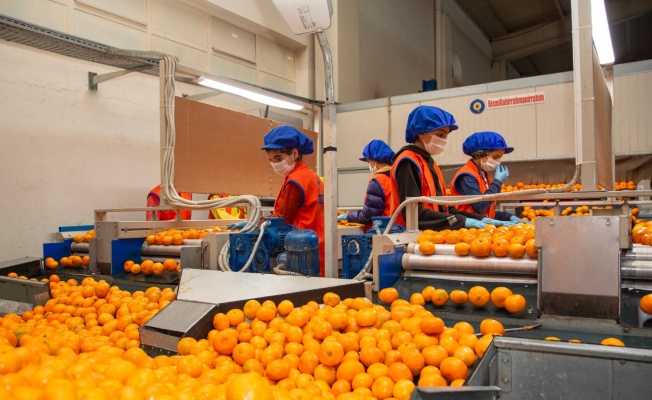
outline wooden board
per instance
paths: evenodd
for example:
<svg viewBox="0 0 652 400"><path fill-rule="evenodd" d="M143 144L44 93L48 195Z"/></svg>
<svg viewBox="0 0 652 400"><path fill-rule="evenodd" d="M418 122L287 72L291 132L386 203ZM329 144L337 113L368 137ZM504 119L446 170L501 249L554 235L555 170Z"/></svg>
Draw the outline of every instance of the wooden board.
<svg viewBox="0 0 652 400"><path fill-rule="evenodd" d="M221 193L270 197L276 197L283 182L283 177L273 172L266 154L261 148L264 144L263 136L273 128L284 123L177 97L175 97L175 108L176 142L175 149L175 188L180 192L207 193ZM317 151L317 133L299 127L295 127L313 140L315 151ZM304 155L303 159L314 171L316 163L316 153Z"/></svg>

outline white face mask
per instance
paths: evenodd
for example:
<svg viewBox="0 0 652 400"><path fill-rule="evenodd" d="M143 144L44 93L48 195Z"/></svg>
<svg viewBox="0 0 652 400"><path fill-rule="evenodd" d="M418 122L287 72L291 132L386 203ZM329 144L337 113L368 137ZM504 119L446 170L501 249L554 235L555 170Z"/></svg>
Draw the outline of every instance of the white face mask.
<svg viewBox="0 0 652 400"><path fill-rule="evenodd" d="M432 155L437 155L445 151L447 144L447 139L441 138L433 135L428 143L423 143L426 151Z"/></svg>
<svg viewBox="0 0 652 400"><path fill-rule="evenodd" d="M481 158L481 169L488 172L494 171L500 164L500 162L490 157L489 157L485 163Z"/></svg>
<svg viewBox="0 0 652 400"><path fill-rule="evenodd" d="M377 171L378 170L377 165L372 167L371 163L369 163L369 169L372 174L376 173Z"/></svg>
<svg viewBox="0 0 652 400"><path fill-rule="evenodd" d="M292 170L293 170L295 166L294 160L291 164L287 162L290 160L290 155L283 160L275 163L271 161L271 165L276 173L284 177L287 177Z"/></svg>

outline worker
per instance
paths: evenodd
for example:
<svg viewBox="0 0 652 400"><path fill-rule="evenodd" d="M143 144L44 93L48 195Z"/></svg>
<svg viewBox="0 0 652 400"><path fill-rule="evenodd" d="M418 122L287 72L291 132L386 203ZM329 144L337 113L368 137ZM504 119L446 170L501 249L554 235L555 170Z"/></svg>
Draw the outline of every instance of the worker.
<svg viewBox="0 0 652 400"><path fill-rule="evenodd" d="M460 168L453 178L450 187L452 195L472 195L479 196L500 193L502 184L509 177L509 169L500 163L504 154L510 154L515 148L507 146L506 142L502 136L496 132L486 131L473 133L462 144L463 153L471 157L464 166ZM497 226L503 225L507 226L514 225L519 222L527 222L510 213L495 210L496 201L485 201L461 205L457 209L484 215L484 221ZM493 181L490 175L491 171L495 171Z"/></svg>
<svg viewBox="0 0 652 400"><path fill-rule="evenodd" d="M303 155L314 153L312 140L295 128L290 126L282 125L274 128L263 137L264 145L261 149L266 151L269 160L274 171L285 178L284 182L275 201L271 217L284 217L286 224L290 224L299 229L310 229L316 233L319 239L320 275L324 277L324 185L319 177L302 159ZM245 225L244 221L231 225L228 229L241 229Z"/></svg>
<svg viewBox="0 0 652 400"><path fill-rule="evenodd" d="M176 218L177 214L177 210L163 210L161 211L146 211L146 220L150 222L153 218L154 213L157 220L172 220ZM147 207L156 207L160 205L160 197L161 185L158 185L150 191L147 197ZM191 220L191 210L178 210L180 212L182 220ZM192 193L180 192L179 196L188 200L192 200Z"/></svg>
<svg viewBox="0 0 652 400"><path fill-rule="evenodd" d="M432 156L442 153L446 148L449 132L459 129L453 115L437 107L431 106L418 106L409 115L406 127L405 139L408 144L401 149L395 156L390 175L392 179L392 212L396 210L400 204L408 198L424 196L435 197L446 197L446 187L441 171ZM422 230L429 229L438 231L448 229L455 230L463 227L481 229L487 224L481 221L482 215L465 212L449 206L442 206L430 203L418 203L418 228ZM399 225L405 226L406 209L404 208L396 220Z"/></svg>
<svg viewBox="0 0 652 400"><path fill-rule="evenodd" d="M246 219L247 217L246 209L243 207L225 207L223 208L211 209L208 215L208 219ZM208 200L213 200L231 197L233 195L223 194L211 194L208 196Z"/></svg>
<svg viewBox="0 0 652 400"><path fill-rule="evenodd" d="M365 224L365 233L371 228L372 217L381 216L391 216L391 198L392 188L390 174L390 169L394 155L394 151L382 140L373 140L364 147L360 160L368 163L372 176L368 183L362 210L355 210L338 216L338 219L356 223Z"/></svg>

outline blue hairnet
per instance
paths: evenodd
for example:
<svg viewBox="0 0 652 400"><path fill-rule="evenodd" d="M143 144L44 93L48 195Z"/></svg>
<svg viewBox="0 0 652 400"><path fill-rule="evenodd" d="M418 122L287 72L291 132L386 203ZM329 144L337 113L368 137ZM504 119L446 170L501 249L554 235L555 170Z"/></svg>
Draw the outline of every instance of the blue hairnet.
<svg viewBox="0 0 652 400"><path fill-rule="evenodd" d="M410 113L407 123L405 137L407 143L413 143L417 140L417 135L446 127L450 127L451 131L457 130L458 127L454 118L451 114L437 107L431 106L419 106Z"/></svg>
<svg viewBox="0 0 652 400"><path fill-rule="evenodd" d="M312 140L294 127L282 125L274 128L267 133L264 137L264 145L261 150L281 149L286 148L296 148L301 154L311 154L314 152Z"/></svg>
<svg viewBox="0 0 652 400"><path fill-rule="evenodd" d="M515 149L512 147L508 147L503 137L499 133L488 131L483 132L478 132L474 133L467 138L462 145L463 151L467 155L471 155L479 150L487 150L491 151L495 150L504 149L506 154L510 153Z"/></svg>
<svg viewBox="0 0 652 400"><path fill-rule="evenodd" d="M364 147L362 154L364 156L359 161L366 161L371 160L386 164L391 164L394 155L394 151L382 140L373 140Z"/></svg>

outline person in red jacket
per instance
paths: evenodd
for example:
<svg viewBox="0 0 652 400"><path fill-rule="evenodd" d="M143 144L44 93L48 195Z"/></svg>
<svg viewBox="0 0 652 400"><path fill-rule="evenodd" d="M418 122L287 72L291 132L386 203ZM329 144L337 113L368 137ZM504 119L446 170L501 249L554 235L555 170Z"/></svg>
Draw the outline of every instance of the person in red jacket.
<svg viewBox="0 0 652 400"><path fill-rule="evenodd" d="M313 141L294 127L282 125L274 128L264 136L264 145L261 150L265 150L274 171L285 178L274 205L273 217L284 217L286 224L290 224L299 229L309 229L314 231L319 239L320 273L324 277L324 187L320 178L302 159L303 154L310 154L314 152Z"/></svg>
<svg viewBox="0 0 652 400"><path fill-rule="evenodd" d="M157 220L172 220L176 218L177 214L177 210L165 210L161 211L146 211L146 220L150 222L153 218L154 213ZM158 185L151 190L147 197L147 207L156 207L160 205L160 197L161 185ZM179 210L182 220L191 220L191 210ZM192 193L180 192L179 194L183 199L192 200Z"/></svg>
<svg viewBox="0 0 652 400"><path fill-rule="evenodd" d="M473 133L465 140L462 147L464 153L472 158L464 166L460 168L452 180L450 187L452 195L472 195L476 196L500 193L502 184L509 175L508 168L500 163L503 155L511 153L515 148L507 146L506 142L502 136L495 132L486 131ZM457 206L458 209L484 215L483 221L496 226L507 225L514 225L519 222L527 222L510 213L495 210L496 201L486 201ZM489 173L495 171L493 180Z"/></svg>
<svg viewBox="0 0 652 400"><path fill-rule="evenodd" d="M449 113L437 107L431 106L418 106L409 115L406 128L405 139L408 145L403 147L395 156L390 175L392 179L392 214L402 202L411 197L437 197L446 196L446 186L440 169L432 156L442 153L446 149L448 134L458 128L454 117ZM487 224L480 221L484 216L459 210L454 207L442 206L430 203L419 203L418 208L418 226L420 230L431 229L437 231L448 229L455 230L463 227L481 229ZM405 227L406 210L404 208L398 217L396 223Z"/></svg>
<svg viewBox="0 0 652 400"><path fill-rule="evenodd" d="M355 210L338 216L338 220L345 220L351 222L365 224L365 233L372 227L371 223L373 217L382 216L391 216L391 185L390 170L394 153L392 149L383 140L373 140L364 147L360 161L364 161L368 163L372 176L368 183L362 210Z"/></svg>

